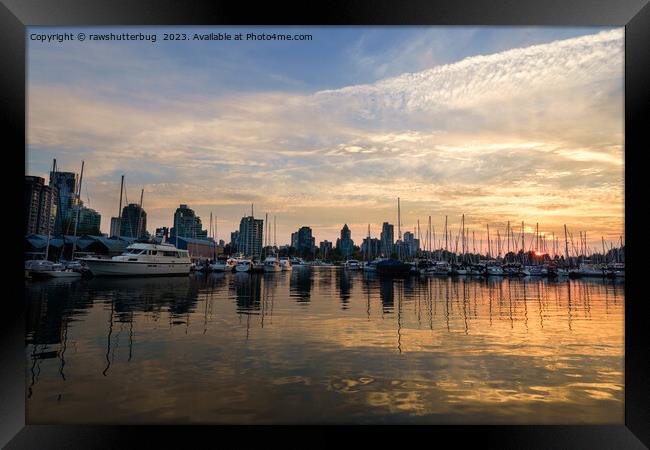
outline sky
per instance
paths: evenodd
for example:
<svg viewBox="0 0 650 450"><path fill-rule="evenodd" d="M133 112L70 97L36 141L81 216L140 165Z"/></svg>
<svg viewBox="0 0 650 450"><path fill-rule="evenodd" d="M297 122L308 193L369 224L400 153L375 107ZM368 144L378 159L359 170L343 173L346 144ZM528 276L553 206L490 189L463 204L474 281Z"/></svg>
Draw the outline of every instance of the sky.
<svg viewBox="0 0 650 450"><path fill-rule="evenodd" d="M601 236L616 244L624 229L624 127L623 110L624 32L622 28L510 27L389 27L95 27L32 27L28 29L28 110L26 174L47 177L54 157L60 171L78 171L85 160L82 200L102 214L102 231L106 232L119 207L120 175L124 175L128 202L137 202L143 188L148 231L172 224L174 210L182 203L194 209L208 229L210 212L216 217L218 239L228 241L243 215L249 215L253 203L256 218L277 217L277 245L285 244L300 226L311 226L317 241L335 241L346 222L357 245L369 232L377 238L384 220L397 225L397 200L400 196L402 232L414 230L418 220L424 236L429 215L439 241L446 217L454 235L464 214L466 227L484 240L487 226L503 235L508 220L531 233L538 222L541 233L563 237L565 223L575 239L584 230L593 246L600 249ZM269 33L312 34L310 41L162 41L163 33ZM157 34L157 41L43 42L29 39L31 33L126 33Z"/></svg>

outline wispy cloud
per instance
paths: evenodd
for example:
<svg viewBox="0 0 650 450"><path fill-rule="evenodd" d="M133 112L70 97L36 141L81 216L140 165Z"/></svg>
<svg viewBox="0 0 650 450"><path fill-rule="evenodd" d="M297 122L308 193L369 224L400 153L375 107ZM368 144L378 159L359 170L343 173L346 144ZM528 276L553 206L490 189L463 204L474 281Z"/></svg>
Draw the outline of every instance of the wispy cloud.
<svg viewBox="0 0 650 450"><path fill-rule="evenodd" d="M213 210L223 221L221 230L234 230L241 215L254 200L257 210L278 214L278 235L287 241L289 233L301 225L319 225L316 238L332 240L343 222L356 224L353 233L360 240L368 223L395 222L395 198L400 195L406 204L404 221L410 228L418 218L468 215L468 225L483 230L486 221L524 220L541 222L546 228L558 230L564 222L601 234L613 235L623 231L623 30L612 30L591 35L468 58L417 72L405 73L372 83L302 94L273 91L214 95L206 90L203 95L183 98L177 85L169 98L164 89L142 93L153 101L126 101L85 85L38 82L29 85L28 167L44 167L53 155L73 165L83 158L87 163L86 181L96 207L104 214L104 229L117 204L119 173L126 173L129 185L145 184L150 227L170 224L173 209L180 203L188 203L204 216ZM92 67L92 56L79 49L81 60ZM162 73L151 84L163 87L166 74ZM301 81L275 74L290 84Z"/></svg>

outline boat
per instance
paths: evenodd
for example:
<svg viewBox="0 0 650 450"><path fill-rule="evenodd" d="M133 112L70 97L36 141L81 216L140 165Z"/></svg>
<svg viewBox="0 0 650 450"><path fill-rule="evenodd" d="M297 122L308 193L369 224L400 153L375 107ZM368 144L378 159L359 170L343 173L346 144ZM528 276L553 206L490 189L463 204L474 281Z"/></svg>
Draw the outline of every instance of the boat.
<svg viewBox="0 0 650 450"><path fill-rule="evenodd" d="M292 264L289 258L283 257L282 256L279 260L279 263L282 271L291 271L292 269Z"/></svg>
<svg viewBox="0 0 650 450"><path fill-rule="evenodd" d="M306 265L304 260L302 258L296 257L291 257L289 259L292 266L299 266Z"/></svg>
<svg viewBox="0 0 650 450"><path fill-rule="evenodd" d="M624 278L625 276L625 267L623 263L614 263L609 265L608 265L605 270L606 277L609 278Z"/></svg>
<svg viewBox="0 0 650 450"><path fill-rule="evenodd" d="M502 276L504 275L504 271L501 266L500 266L496 264L487 264L485 268L485 275L488 276Z"/></svg>
<svg viewBox="0 0 650 450"><path fill-rule="evenodd" d="M381 261L376 264L376 270L379 275L396 275L400 276L405 275L411 275L412 264L402 262L396 259L386 259Z"/></svg>
<svg viewBox="0 0 650 450"><path fill-rule="evenodd" d="M343 265L344 268L350 270L357 270L361 269L361 266L358 260L351 259L346 261L345 261Z"/></svg>
<svg viewBox="0 0 650 450"><path fill-rule="evenodd" d="M419 267L418 266L417 262L414 261L406 263L410 265L410 273L413 274L420 274L421 271Z"/></svg>
<svg viewBox="0 0 650 450"><path fill-rule="evenodd" d="M520 264L516 263L512 263L510 264L506 264L502 266L502 268L504 275L514 277L522 277L529 276L530 274L529 270Z"/></svg>
<svg viewBox="0 0 650 450"><path fill-rule="evenodd" d="M558 278L559 277L568 277L570 271L567 269L562 268L558 268L554 270L554 271Z"/></svg>
<svg viewBox="0 0 650 450"><path fill-rule="evenodd" d="M448 263L444 261L439 261L435 263L425 272L432 275L441 276L448 276L450 268Z"/></svg>
<svg viewBox="0 0 650 450"><path fill-rule="evenodd" d="M365 263L362 268L363 268L364 272L377 272L377 264L386 259L384 258L377 258L372 261Z"/></svg>
<svg viewBox="0 0 650 450"><path fill-rule="evenodd" d="M310 266L314 267L333 266L333 265L330 261L317 259L312 262L311 262Z"/></svg>
<svg viewBox="0 0 650 450"><path fill-rule="evenodd" d="M78 271L71 269L64 268L60 270L54 270L42 272L42 276L49 278L82 278L82 273Z"/></svg>
<svg viewBox="0 0 650 450"><path fill-rule="evenodd" d="M41 260L29 260L25 261L24 265L24 269L30 273L50 271L54 270L57 268L63 268L62 264L52 262L52 261L40 259Z"/></svg>
<svg viewBox="0 0 650 450"><path fill-rule="evenodd" d="M273 256L268 256L264 261L263 266L264 272L280 272L283 270L281 265L279 261Z"/></svg>
<svg viewBox="0 0 650 450"><path fill-rule="evenodd" d="M450 269L449 271L449 275L451 276L455 276L466 275L467 271L464 266L463 266L457 264L453 264Z"/></svg>
<svg viewBox="0 0 650 450"><path fill-rule="evenodd" d="M579 267L575 269L571 269L569 272L569 277L574 278L590 277L594 278L598 278L606 276L606 269L597 265L593 264L588 264L584 263L579 265Z"/></svg>
<svg viewBox="0 0 650 450"><path fill-rule="evenodd" d="M196 270L203 273L206 273L211 271L211 264L210 262L206 260L207 261L199 262L197 263Z"/></svg>
<svg viewBox="0 0 650 450"><path fill-rule="evenodd" d="M80 259L94 276L152 276L185 275L189 274L191 263L188 251L178 249L174 245L167 243L158 244L150 242L135 242L127 247L123 254L107 259L88 257Z"/></svg>
<svg viewBox="0 0 650 450"><path fill-rule="evenodd" d="M484 276L486 271L485 267L478 264L471 264L467 266L466 267L466 275L471 276Z"/></svg>
<svg viewBox="0 0 650 450"><path fill-rule="evenodd" d="M263 262L259 261L252 261L251 266L250 272L253 273L261 273L265 272L265 266Z"/></svg>
<svg viewBox="0 0 650 450"><path fill-rule="evenodd" d="M535 265L526 267L526 268L530 276L540 276L544 277L548 275L548 269L545 267L541 265Z"/></svg>
<svg viewBox="0 0 650 450"><path fill-rule="evenodd" d="M232 272L234 269L239 259L231 257L226 260L218 260L214 263L210 265L210 269L214 272Z"/></svg>
<svg viewBox="0 0 650 450"><path fill-rule="evenodd" d="M252 268L252 261L248 259L241 259L237 264L235 267L235 271L238 272L250 272Z"/></svg>

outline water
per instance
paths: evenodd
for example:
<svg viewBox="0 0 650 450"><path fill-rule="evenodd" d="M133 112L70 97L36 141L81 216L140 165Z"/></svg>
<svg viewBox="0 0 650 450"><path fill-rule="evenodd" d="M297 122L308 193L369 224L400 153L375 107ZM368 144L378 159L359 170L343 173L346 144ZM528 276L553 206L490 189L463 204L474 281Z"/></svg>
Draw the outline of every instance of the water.
<svg viewBox="0 0 650 450"><path fill-rule="evenodd" d="M385 279L358 272L349 273L339 269L297 267L291 272L264 274L198 274L187 277L34 282L26 284L28 311L26 342L27 423L125 424L130 423L375 423L542 424L624 423L624 283L611 281L432 278Z"/></svg>

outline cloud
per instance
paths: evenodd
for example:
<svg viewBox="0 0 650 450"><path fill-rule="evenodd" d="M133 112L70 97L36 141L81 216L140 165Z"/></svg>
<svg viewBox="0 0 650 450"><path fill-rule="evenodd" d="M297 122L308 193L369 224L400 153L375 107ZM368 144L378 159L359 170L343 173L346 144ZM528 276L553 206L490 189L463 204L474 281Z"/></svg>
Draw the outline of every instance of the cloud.
<svg viewBox="0 0 650 450"><path fill-rule="evenodd" d="M319 224L316 238L333 240L343 221L362 225L352 232L358 237L366 234L364 224L395 220L395 199L400 195L407 206L403 222L410 225L432 214L435 221L467 214L469 225L482 230L487 221L503 223L507 220L539 221L548 229L559 230L563 223L574 224L599 234L619 235L623 222L623 30L616 30L468 58L417 72L405 73L372 83L302 94L275 91L195 96L165 96L165 90L143 92L141 97L155 100L128 102L105 94L114 90L108 77L105 89L35 81L29 87L28 166L44 169L53 155L74 168L82 158L87 164L86 184L103 217L104 230L117 203L119 174L126 173L128 186L145 185L150 227L170 224L174 207L186 202L205 217L212 210L223 219L223 230L235 229L243 212L255 201L257 211L270 211L283 217L278 233L286 242L290 232L302 225ZM93 55L85 55L84 66L92 65ZM151 80L157 88L166 84L158 80Z"/></svg>

